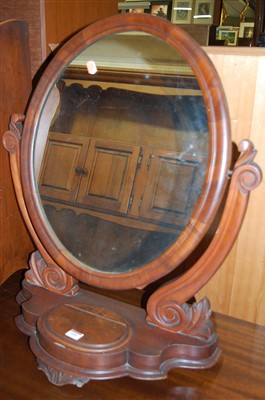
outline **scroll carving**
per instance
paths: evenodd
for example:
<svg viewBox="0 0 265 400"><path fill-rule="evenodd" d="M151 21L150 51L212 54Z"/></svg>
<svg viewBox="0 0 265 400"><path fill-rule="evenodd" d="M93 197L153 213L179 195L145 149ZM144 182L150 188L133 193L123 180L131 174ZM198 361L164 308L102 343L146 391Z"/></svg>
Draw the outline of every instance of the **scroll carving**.
<svg viewBox="0 0 265 400"><path fill-rule="evenodd" d="M226 201L226 205L219 225L211 242L206 250L196 263L185 273L179 278L158 289L149 299L147 306L147 322L152 323L158 326L173 332L179 332L195 336L205 338L211 334L211 328L209 324L210 310L209 301L205 299L190 306L185 303L197 293L211 278L216 272L223 262L231 249L237 237L244 218L248 202L250 191L257 187L261 181L262 177L261 171L257 164L253 162L256 152L251 141L245 140L239 144L239 149L241 154L231 174L231 181Z"/></svg>
<svg viewBox="0 0 265 400"><path fill-rule="evenodd" d="M2 140L4 148L9 152L10 156L14 155L16 159L16 163L18 170L20 176L20 162L19 164L20 156L20 144L22 132L22 124L25 118L25 116L21 114L14 114L11 116L10 125L9 123L10 130L6 131L3 135Z"/></svg>
<svg viewBox="0 0 265 400"><path fill-rule="evenodd" d="M233 173L234 179L237 180L239 190L240 190L241 194L246 195L251 191L257 187L261 181L262 176L261 172L259 168L253 161L255 157L257 152L254 148L253 143L248 140L244 140L239 143L238 148L241 154L238 160L235 165Z"/></svg>
<svg viewBox="0 0 265 400"><path fill-rule="evenodd" d="M183 333L189 335L196 336L207 340L213 334L213 327L211 321L209 320L211 312L209 299L205 298L198 303L189 304L185 303L181 305L174 301L169 301L165 299L156 304L155 308L152 312L152 319L147 316L147 322L151 324L155 318L155 324L162 328L175 332Z"/></svg>
<svg viewBox="0 0 265 400"><path fill-rule="evenodd" d="M77 280L63 271L58 265L46 263L38 251L37 251L32 254L29 262L30 266L30 270L26 271L25 278L28 283L43 287L47 289L52 292L67 295L74 295L78 290Z"/></svg>
<svg viewBox="0 0 265 400"><path fill-rule="evenodd" d="M13 131L9 130L10 131L5 132L3 136L3 144L6 150L11 154L12 154L18 149L19 143L19 139L15 133Z"/></svg>
<svg viewBox="0 0 265 400"><path fill-rule="evenodd" d="M10 154L14 153L17 149L20 142L22 132L22 122L24 121L25 117L24 115L20 114L12 114L11 118L9 126L10 126L10 130L4 133L3 138L3 144L5 148Z"/></svg>

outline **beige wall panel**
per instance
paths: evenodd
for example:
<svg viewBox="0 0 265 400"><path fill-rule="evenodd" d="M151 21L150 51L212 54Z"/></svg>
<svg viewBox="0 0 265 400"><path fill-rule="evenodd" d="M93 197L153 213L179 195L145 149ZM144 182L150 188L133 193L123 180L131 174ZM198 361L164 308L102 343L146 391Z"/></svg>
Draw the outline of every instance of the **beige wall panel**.
<svg viewBox="0 0 265 400"><path fill-rule="evenodd" d="M212 309L235 317L265 325L265 197L265 179L260 186L251 193L247 214L238 238L229 256L213 279L198 293L197 297L208 296L212 305ZM258 151L255 161L259 164L263 171L265 171L265 85L265 49L237 48L233 49L207 48L208 53L218 71L224 88L228 103L231 121L232 133L232 138L237 145L242 139L250 138Z"/></svg>
<svg viewBox="0 0 265 400"><path fill-rule="evenodd" d="M249 138L250 136L253 107L255 91L256 73L259 57L235 54L229 49L232 54L217 54L211 53L211 47L207 51L215 66L221 78L222 82L227 98L230 116L232 133L232 139L237 143L244 138Z"/></svg>
<svg viewBox="0 0 265 400"><path fill-rule="evenodd" d="M252 193L246 218L239 237L235 269L235 277L231 302L231 313L239 318L250 320L265 325L265 180L263 180L260 186ZM258 151L256 161L265 172L265 156L264 158L265 145L265 55L259 58L259 62L257 74L256 86L252 119L251 139L254 143ZM245 299L243 304L238 300L243 292Z"/></svg>

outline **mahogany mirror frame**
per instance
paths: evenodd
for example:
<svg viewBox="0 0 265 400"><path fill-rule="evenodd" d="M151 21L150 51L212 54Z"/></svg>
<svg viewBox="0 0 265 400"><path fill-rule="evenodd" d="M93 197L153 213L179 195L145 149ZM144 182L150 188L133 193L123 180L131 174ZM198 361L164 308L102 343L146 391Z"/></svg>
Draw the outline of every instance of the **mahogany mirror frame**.
<svg viewBox="0 0 265 400"><path fill-rule="evenodd" d="M228 180L228 175L231 154L230 149L230 126L227 106L221 83L215 68L202 49L184 31L165 20L148 15L123 14L102 20L84 29L67 42L55 55L45 71L38 84L30 103L24 124L21 151L21 177L25 201L33 227L45 249L54 262L70 275L85 283L104 288L113 289L125 289L144 286L162 277L174 269L188 256L201 240L209 227L217 211L223 196ZM46 220L37 195L33 164L34 156L34 139L38 133L38 122L47 97L67 65L81 52L95 41L112 34L131 31L138 31L148 33L164 41L175 49L189 65L193 71L200 87L206 108L209 128L209 158L205 181L201 195L188 224L178 239L156 259L130 272L115 274L108 274L94 270L80 263L56 241Z"/></svg>
<svg viewBox="0 0 265 400"><path fill-rule="evenodd" d="M3 143L10 156L11 171L17 198L25 222L38 250L31 255L28 270L17 298L22 310L16 321L18 328L30 338L30 347L36 358L39 367L53 384L62 385L71 383L81 387L91 379L110 379L126 375L140 379L165 379L171 368L209 368L218 361L221 353L218 344L218 338L210 318L211 312L209 300L205 298L192 304L188 301L200 290L219 268L234 244L245 216L250 192L260 183L262 175L259 167L253 162L256 152L253 145L248 139L239 144L240 156L230 171L230 129L228 112L222 86L213 65L200 47L178 27L157 17L138 14L113 16L86 28L71 39L55 56L42 77L30 102L22 133L20 128L25 116L14 114L11 119L10 128L3 136ZM96 272L76 261L58 241L54 239L39 202L34 173L34 140L38 132L38 122L46 100L58 77L71 60L87 46L106 35L136 30L152 34L175 48L191 67L201 89L207 112L210 135L210 144L208 168L202 193L188 225L173 245L155 260L135 271L122 274L109 274ZM229 186L219 224L210 243L203 253L185 273L157 289L149 298L145 310L110 298L78 287L78 280L99 287L118 290L143 286L167 274L190 254L203 237L212 222L222 200L229 180Z"/></svg>

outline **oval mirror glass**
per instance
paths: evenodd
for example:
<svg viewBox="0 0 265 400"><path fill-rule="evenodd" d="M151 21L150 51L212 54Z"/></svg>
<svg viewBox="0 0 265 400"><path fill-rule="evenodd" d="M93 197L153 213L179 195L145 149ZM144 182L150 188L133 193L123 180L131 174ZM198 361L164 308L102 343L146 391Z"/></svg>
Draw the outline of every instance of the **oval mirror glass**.
<svg viewBox="0 0 265 400"><path fill-rule="evenodd" d="M181 260L174 256L183 236L193 229L199 216L203 215L202 234L207 230L206 221L211 219L204 210L206 195L209 191L209 176L216 161L212 137L215 133L212 123L213 116L209 110L210 102L202 89L202 85L192 66L177 48L151 33L128 28L126 32L117 32L99 37L78 51L66 51L68 62L63 63L60 73L49 82L45 97L42 101L31 143L31 156L33 168L32 181L36 195L36 207L41 221L36 224L42 227L40 234L52 256L60 252L71 264L88 274L126 277L133 272L138 275L147 268L161 268L161 259L169 259L160 275L174 268ZM64 51L63 47L55 57L63 59ZM194 245L201 239L198 234L194 240ZM168 30L170 24L162 20ZM149 16L155 27L154 18ZM153 281L151 276L146 281Z"/></svg>

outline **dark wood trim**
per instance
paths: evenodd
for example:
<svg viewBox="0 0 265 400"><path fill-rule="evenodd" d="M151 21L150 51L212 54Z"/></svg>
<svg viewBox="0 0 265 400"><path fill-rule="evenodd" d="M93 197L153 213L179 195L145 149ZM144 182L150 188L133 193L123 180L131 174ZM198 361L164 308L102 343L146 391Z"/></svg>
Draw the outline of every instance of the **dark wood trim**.
<svg viewBox="0 0 265 400"><path fill-rule="evenodd" d="M222 0L215 0L214 11L213 21L213 25L219 26L220 25L220 21L222 6Z"/></svg>
<svg viewBox="0 0 265 400"><path fill-rule="evenodd" d="M258 44L259 36L260 34L265 32L265 0L259 0L257 1L256 2L255 22L254 37L254 45L256 45Z"/></svg>
<svg viewBox="0 0 265 400"><path fill-rule="evenodd" d="M1 213L0 220L1 241L0 248L0 283L4 282L14 271L23 267L27 264L29 251L33 251L34 247L21 216L15 195L10 170L8 155L2 145L2 135L9 128L10 117L14 111L24 113L31 91L31 78L28 35L28 27L27 23L22 21L9 20L4 22L0 23L0 73L1 90L0 101L0 132L1 136L0 151L0 175L1 173L0 186L1 195L0 206Z"/></svg>

